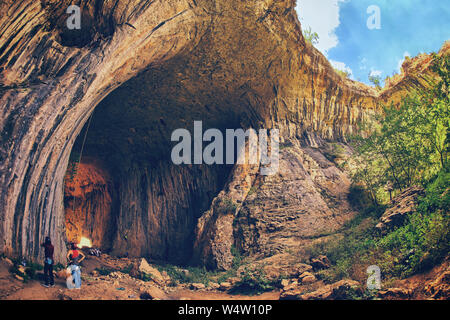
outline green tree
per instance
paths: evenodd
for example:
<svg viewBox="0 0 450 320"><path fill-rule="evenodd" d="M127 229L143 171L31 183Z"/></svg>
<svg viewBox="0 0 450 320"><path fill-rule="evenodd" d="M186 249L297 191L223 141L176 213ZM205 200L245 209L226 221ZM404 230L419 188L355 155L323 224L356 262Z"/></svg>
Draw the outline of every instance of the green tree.
<svg viewBox="0 0 450 320"><path fill-rule="evenodd" d="M439 57L435 54L432 70L439 76L438 80L431 83L430 87L414 91L404 98L398 107L392 105L384 108L384 114L378 117L371 127L362 128L366 134L353 137L352 142L356 152L357 166L353 173L353 178L355 182L363 183L377 202L376 195L384 185L391 184L393 188L400 191L414 184L423 184L442 169L448 166L449 136L449 68L450 64L448 56Z"/></svg>
<svg viewBox="0 0 450 320"><path fill-rule="evenodd" d="M381 77L377 75L375 75L369 74L368 78L371 83L379 90L383 89L382 88L381 83Z"/></svg>
<svg viewBox="0 0 450 320"><path fill-rule="evenodd" d="M350 72L345 70L341 70L334 68L335 72L337 73L344 78L349 78L351 74Z"/></svg>
<svg viewBox="0 0 450 320"><path fill-rule="evenodd" d="M313 32L310 26L309 28L303 30L303 35L306 41L307 42L313 45L315 45L317 44L319 40L319 36L317 32Z"/></svg>

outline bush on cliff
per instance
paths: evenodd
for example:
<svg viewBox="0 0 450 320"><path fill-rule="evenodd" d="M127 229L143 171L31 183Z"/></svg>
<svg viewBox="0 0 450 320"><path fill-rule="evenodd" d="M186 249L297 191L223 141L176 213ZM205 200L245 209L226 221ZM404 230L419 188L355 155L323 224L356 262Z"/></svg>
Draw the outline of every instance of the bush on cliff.
<svg viewBox="0 0 450 320"><path fill-rule="evenodd" d="M318 244L310 249L310 255L326 255L332 263L332 268L319 272L319 277L325 281L331 283L348 277L362 281L367 280L366 268L371 265L378 265L382 272L382 276L385 281L392 278L404 278L419 272L423 272L443 261L449 253L450 247L450 217L449 213L450 193L450 174L448 170L443 169L437 177L426 185L425 196L419 199L416 211L406 219L405 223L382 236L375 227L386 206L372 206L366 209L346 224L346 228L341 235L334 238L330 241Z"/></svg>

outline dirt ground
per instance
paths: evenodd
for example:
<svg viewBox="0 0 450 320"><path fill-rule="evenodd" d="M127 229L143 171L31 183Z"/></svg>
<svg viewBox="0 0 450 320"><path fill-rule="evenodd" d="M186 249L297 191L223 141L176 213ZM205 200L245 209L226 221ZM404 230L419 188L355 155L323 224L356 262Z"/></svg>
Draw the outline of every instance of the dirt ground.
<svg viewBox="0 0 450 320"><path fill-rule="evenodd" d="M9 271L10 266L3 260L0 260L0 300L140 300L142 292L150 286L154 288L151 284L124 274L119 273L116 278L114 274L107 276L100 276L94 277L90 273L97 268L117 266L117 262L122 263L125 265L130 261L123 260L110 261L103 261L95 257L88 257L85 261L86 266L82 268L82 276L83 280L81 289L67 289L66 284L66 279L55 277L55 286L50 288L45 288L39 280L30 280L25 283L17 279ZM178 287L165 287L163 290L165 295L160 299L175 300L278 300L280 295L280 291L269 292L259 295L252 296L232 295L220 291L200 290L191 290L182 285Z"/></svg>
<svg viewBox="0 0 450 320"><path fill-rule="evenodd" d="M166 300L279 300L283 290L267 292L260 295L247 296L243 295L234 295L215 289L208 288L192 290L191 284L180 284L176 286L171 286L166 283L162 285L153 281L144 281L123 272L113 272L107 275L101 275L94 270L103 269L121 270L134 263L140 259L117 258L102 254L102 258L87 256L82 267L82 289L67 289L65 277L55 277L55 286L51 288L45 288L40 280L30 280L26 282L19 280L9 271L11 264L4 259L0 259L0 300L139 300L143 299ZM379 291L379 298L388 300L395 299L441 299L446 300L450 299L450 261L448 258L445 262L422 274L415 275L407 279L392 281L387 285L389 289L383 289Z"/></svg>

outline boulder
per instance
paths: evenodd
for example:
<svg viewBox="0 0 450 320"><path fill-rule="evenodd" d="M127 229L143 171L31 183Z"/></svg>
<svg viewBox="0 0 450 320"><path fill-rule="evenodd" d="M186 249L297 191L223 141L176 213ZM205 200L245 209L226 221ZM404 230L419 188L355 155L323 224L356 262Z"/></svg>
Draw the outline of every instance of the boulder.
<svg viewBox="0 0 450 320"><path fill-rule="evenodd" d="M17 268L18 270L18 271L24 274L25 274L26 271L24 266L20 265L19 264Z"/></svg>
<svg viewBox="0 0 450 320"><path fill-rule="evenodd" d="M57 272L56 273L56 277L62 279L67 279L70 275L69 271L68 273L67 270L68 269L63 269Z"/></svg>
<svg viewBox="0 0 450 320"><path fill-rule="evenodd" d="M157 269L153 267L149 264L148 263L145 258L142 258L140 262L138 270L143 273L144 273L148 275L152 278L152 280L161 285L165 284L165 280L161 273Z"/></svg>
<svg viewBox="0 0 450 320"><path fill-rule="evenodd" d="M392 200L392 207L386 210L385 213L381 216L380 221L375 227L382 233L384 233L389 230L395 227L401 226L404 222L407 216L415 212L418 198L424 195L425 193L423 188L418 186L414 186L407 189Z"/></svg>
<svg viewBox="0 0 450 320"><path fill-rule="evenodd" d="M131 277L128 274L120 272L121 271L115 271L113 272L108 275L108 278L113 279L126 279Z"/></svg>
<svg viewBox="0 0 450 320"><path fill-rule="evenodd" d="M358 282L351 280L342 280L333 284L326 285L312 292L308 293L304 293L305 289L301 287L296 287L289 290L283 291L280 296L280 300L340 300L351 299L353 298L352 294L357 290L358 290L359 284Z"/></svg>
<svg viewBox="0 0 450 320"><path fill-rule="evenodd" d="M413 296L413 290L408 288L390 288L386 290L379 291L377 296L382 299L407 299Z"/></svg>
<svg viewBox="0 0 450 320"><path fill-rule="evenodd" d="M233 278L228 278L227 282L232 283L230 284L234 285L239 282L241 281L241 279L237 277L231 277Z"/></svg>
<svg viewBox="0 0 450 320"><path fill-rule="evenodd" d="M299 276L306 272L308 272L313 271L313 267L312 266L307 264L302 263L298 265L297 270L297 275Z"/></svg>
<svg viewBox="0 0 450 320"><path fill-rule="evenodd" d="M220 286L218 283L210 282L208 288L212 290L217 290L221 287Z"/></svg>
<svg viewBox="0 0 450 320"><path fill-rule="evenodd" d="M309 272L304 272L303 274L299 276L299 280L300 280L302 284L309 284L317 281L316 277L311 273Z"/></svg>
<svg viewBox="0 0 450 320"><path fill-rule="evenodd" d="M313 275L305 277L302 280L302 284L309 284L313 283L317 281L317 278Z"/></svg>
<svg viewBox="0 0 450 320"><path fill-rule="evenodd" d="M9 258L5 257L1 259L6 263L6 265L9 267L13 267L14 265L14 264Z"/></svg>
<svg viewBox="0 0 450 320"><path fill-rule="evenodd" d="M447 270L442 273L434 280L425 286L424 291L427 295L434 299L449 300L450 298L450 270Z"/></svg>
<svg viewBox="0 0 450 320"><path fill-rule="evenodd" d="M17 280L22 281L24 281L24 278L16 274L14 276Z"/></svg>
<svg viewBox="0 0 450 320"><path fill-rule="evenodd" d="M140 288L140 298L144 300L167 300L168 298L167 294L162 290L161 289L154 286L148 285L147 285Z"/></svg>
<svg viewBox="0 0 450 320"><path fill-rule="evenodd" d="M229 282L224 282L220 283L220 285L219 290L223 291L227 291L231 289L234 286Z"/></svg>
<svg viewBox="0 0 450 320"><path fill-rule="evenodd" d="M202 290L206 288L206 286L202 283L191 283L190 285L190 289L193 290Z"/></svg>
<svg viewBox="0 0 450 320"><path fill-rule="evenodd" d="M281 282L281 287L283 287L283 288L288 286L290 282L288 279L282 279Z"/></svg>
<svg viewBox="0 0 450 320"><path fill-rule="evenodd" d="M291 280L293 281L288 281L287 285L283 286L282 289L285 292L290 292L295 291L298 287L299 285L297 280Z"/></svg>
<svg viewBox="0 0 450 320"><path fill-rule="evenodd" d="M319 270L326 269L330 268L331 264L327 257L325 255L321 255L319 256L311 259L311 264L312 268L316 271Z"/></svg>
<svg viewBox="0 0 450 320"><path fill-rule="evenodd" d="M167 272L166 271L162 271L164 272L161 272L161 274L163 278L166 282L170 282L171 280L171 279Z"/></svg>

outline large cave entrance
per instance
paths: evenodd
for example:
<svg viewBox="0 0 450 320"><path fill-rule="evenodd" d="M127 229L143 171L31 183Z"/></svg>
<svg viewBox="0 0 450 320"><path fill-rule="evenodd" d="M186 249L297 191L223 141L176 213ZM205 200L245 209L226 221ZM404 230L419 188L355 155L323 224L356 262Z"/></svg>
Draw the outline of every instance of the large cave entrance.
<svg viewBox="0 0 450 320"><path fill-rule="evenodd" d="M202 121L203 129L216 128L223 131L227 128L237 128L242 126L243 112L228 95L218 92L207 83L189 83L183 76L183 58L178 58L160 67L151 68L125 83L106 97L97 107L79 135L73 147L65 178L64 201L67 239L73 242L89 239L93 246L117 256L143 256L158 261L180 264L188 264L192 256L197 220L210 206L213 199L224 187L232 166L222 165L174 165L171 160L171 149L178 142L171 142L171 134L175 129L183 128L193 133L193 121Z"/></svg>

